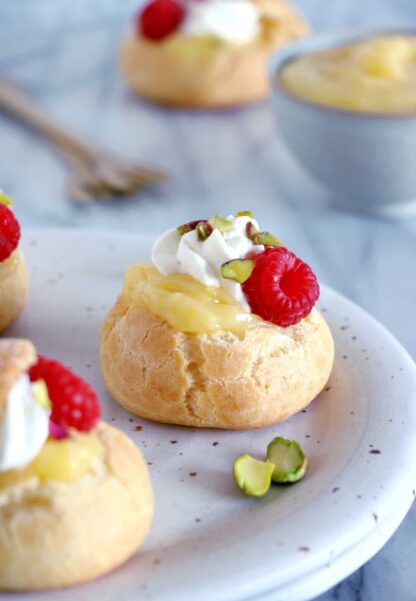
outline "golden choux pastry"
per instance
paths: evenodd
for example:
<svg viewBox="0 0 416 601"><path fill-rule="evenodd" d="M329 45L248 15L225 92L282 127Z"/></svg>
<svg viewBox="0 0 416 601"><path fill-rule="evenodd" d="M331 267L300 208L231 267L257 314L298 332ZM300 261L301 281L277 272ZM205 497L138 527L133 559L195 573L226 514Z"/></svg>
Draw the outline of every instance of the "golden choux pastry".
<svg viewBox="0 0 416 601"><path fill-rule="evenodd" d="M39 590L70 586L95 578L113 569L132 556L144 539L150 527L153 511L152 491L147 467L141 454L131 441L119 430L99 421L99 406L93 392L85 382L57 362L43 358L37 359L34 347L26 340L3 339L0 345L0 591ZM59 391L60 380L73 388ZM79 399L71 399L71 394L76 394Z"/></svg>
<svg viewBox="0 0 416 601"><path fill-rule="evenodd" d="M28 276L26 267L22 253L18 245L20 238L20 227L18 222L12 211L10 199L0 190L0 332L7 328L19 315L22 311L27 301L28 289Z"/></svg>
<svg viewBox="0 0 416 601"><path fill-rule="evenodd" d="M259 232L257 223L250 215L225 218L215 216L204 222L195 222L167 232L156 241L153 251L155 267L140 264L128 268L122 293L104 321L100 344L101 368L105 385L113 398L130 412L155 421L191 426L233 429L259 428L280 422L303 408L315 398L327 383L333 365L334 346L330 330L323 317L313 306L319 294L319 286L310 268L282 246L271 246L279 242L267 232ZM275 282L268 282L272 269Z"/></svg>
<svg viewBox="0 0 416 601"><path fill-rule="evenodd" d="M268 94L267 62L272 53L286 43L297 39L307 34L307 25L296 9L286 0L161 0L153 0L139 13L136 27L125 36L120 49L119 62L121 72L130 87L138 94L154 102L178 107L219 109L258 101Z"/></svg>

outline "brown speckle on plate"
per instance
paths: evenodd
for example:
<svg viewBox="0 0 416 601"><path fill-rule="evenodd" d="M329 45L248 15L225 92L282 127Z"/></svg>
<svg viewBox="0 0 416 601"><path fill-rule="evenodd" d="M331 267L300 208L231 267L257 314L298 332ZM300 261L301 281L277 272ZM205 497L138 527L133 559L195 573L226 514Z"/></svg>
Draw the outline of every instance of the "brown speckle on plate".
<svg viewBox="0 0 416 601"><path fill-rule="evenodd" d="M371 451L370 449L370 454L381 454L381 451L378 449L372 449Z"/></svg>
<svg viewBox="0 0 416 601"><path fill-rule="evenodd" d="M136 432L142 431L143 429L143 427L139 425L136 425L133 430Z"/></svg>
<svg viewBox="0 0 416 601"><path fill-rule="evenodd" d="M197 476L197 472L191 472L188 474L192 477L196 477Z"/></svg>
<svg viewBox="0 0 416 601"><path fill-rule="evenodd" d="M302 552L309 552L310 550L311 549L307 546L301 546L297 548L299 549L298 550Z"/></svg>

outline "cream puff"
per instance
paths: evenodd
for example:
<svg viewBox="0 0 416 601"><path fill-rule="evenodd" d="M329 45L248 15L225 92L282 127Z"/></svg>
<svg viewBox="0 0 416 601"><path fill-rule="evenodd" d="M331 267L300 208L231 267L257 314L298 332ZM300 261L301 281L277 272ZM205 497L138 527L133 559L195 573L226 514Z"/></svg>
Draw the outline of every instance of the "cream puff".
<svg viewBox="0 0 416 601"><path fill-rule="evenodd" d="M266 68L268 57L281 46L306 34L307 26L297 10L286 0L151 0L138 13L134 27L125 37L121 46L119 61L121 72L130 87L138 94L154 102L178 107L219 109L258 101L266 96L269 90Z"/></svg>
<svg viewBox="0 0 416 601"><path fill-rule="evenodd" d="M20 227L11 207L11 201L0 189L0 332L7 328L19 315L26 304L28 291L28 276L26 267L22 253L19 247L20 235Z"/></svg>
<svg viewBox="0 0 416 601"><path fill-rule="evenodd" d="M225 218L218 216L186 224L163 234L154 244L152 255L154 265L138 264L127 268L123 290L104 322L101 333L100 350L102 375L108 391L117 402L131 412L156 421L190 426L235 429L258 428L278 423L303 408L317 396L327 382L333 365L334 345L328 325L314 306L319 296L319 286L313 271L270 233L260 231L257 223L249 211Z"/></svg>
<svg viewBox="0 0 416 601"><path fill-rule="evenodd" d="M69 586L92 579L111 570L129 558L143 541L149 529L153 511L152 491L147 467L140 452L122 432L99 421L100 409L96 395L86 382L56 361L37 356L32 344L27 340L3 339L0 343L0 591L39 590Z"/></svg>

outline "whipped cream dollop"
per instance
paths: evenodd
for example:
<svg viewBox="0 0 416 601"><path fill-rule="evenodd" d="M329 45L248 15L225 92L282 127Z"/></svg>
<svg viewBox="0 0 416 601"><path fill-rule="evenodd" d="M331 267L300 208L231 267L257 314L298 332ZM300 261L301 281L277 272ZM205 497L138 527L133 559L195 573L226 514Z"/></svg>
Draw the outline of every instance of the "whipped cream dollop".
<svg viewBox="0 0 416 601"><path fill-rule="evenodd" d="M38 455L48 436L49 430L49 411L36 403L33 392L31 383L27 374L22 374L10 391L7 399L3 417L0 423L0 471L24 468Z"/></svg>
<svg viewBox="0 0 416 601"><path fill-rule="evenodd" d="M152 252L152 260L157 269L164 275L179 273L190 275L203 284L209 286L221 287L228 291L243 307L246 312L251 312L240 284L232 280L224 279L221 275L221 264L233 259L245 258L249 252L258 253L264 250L264 245L256 245L246 236L246 223L251 222L258 229L256 220L248 216L234 217L230 216L226 219L232 222L232 226L221 233L218 229L214 229L207 239L200 241L196 229L180 236L175 229L169 230L163 234L155 241Z"/></svg>
<svg viewBox="0 0 416 601"><path fill-rule="evenodd" d="M186 16L180 30L183 35L196 36L213 35L236 44L245 44L250 42L260 34L260 13L258 7L249 0L191 0L187 5Z"/></svg>

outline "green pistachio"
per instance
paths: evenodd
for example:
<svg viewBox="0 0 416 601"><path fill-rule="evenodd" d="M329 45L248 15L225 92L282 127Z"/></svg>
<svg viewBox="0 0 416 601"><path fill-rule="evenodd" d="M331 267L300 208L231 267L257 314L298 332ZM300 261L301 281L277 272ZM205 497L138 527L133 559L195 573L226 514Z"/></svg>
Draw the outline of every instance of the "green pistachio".
<svg viewBox="0 0 416 601"><path fill-rule="evenodd" d="M251 221L246 224L246 229L245 227L247 237L252 240L253 240L254 236L259 233L259 232L258 228L254 225L255 224Z"/></svg>
<svg viewBox="0 0 416 601"><path fill-rule="evenodd" d="M35 402L41 407L45 409L51 409L51 402L49 396L47 387L45 381L42 379L40 379L35 381L32 385L33 395Z"/></svg>
<svg viewBox="0 0 416 601"><path fill-rule="evenodd" d="M2 204L8 206L12 206L13 202L11 198L6 195L1 189L0 192L0 204Z"/></svg>
<svg viewBox="0 0 416 601"><path fill-rule="evenodd" d="M254 218L254 214L250 211L240 211L235 214L235 216L236 218L246 216L252 218Z"/></svg>
<svg viewBox="0 0 416 601"><path fill-rule="evenodd" d="M201 221L196 225L196 230L198 235L198 239L202 241L206 240L209 237L213 230L211 224L206 221Z"/></svg>
<svg viewBox="0 0 416 601"><path fill-rule="evenodd" d="M283 242L279 240L279 239L269 232L265 231L263 232L259 232L254 234L251 238L254 244L259 245L263 245L267 247L274 247L283 246Z"/></svg>
<svg viewBox="0 0 416 601"><path fill-rule="evenodd" d="M243 454L235 460L233 468L234 477L237 484L247 495L258 497L263 496L270 489L272 475L274 470L274 465L269 462L260 461L253 458L247 454Z"/></svg>
<svg viewBox="0 0 416 601"><path fill-rule="evenodd" d="M176 232L181 236L191 231L195 230L197 226L200 222L200 220L195 220L197 221L192 221L181 225L176 228Z"/></svg>
<svg viewBox="0 0 416 601"><path fill-rule="evenodd" d="M255 261L250 259L235 259L227 262L221 265L221 274L223 278L235 281L241 284L245 282L250 276L254 268Z"/></svg>
<svg viewBox="0 0 416 601"><path fill-rule="evenodd" d="M221 233L229 229L233 226L233 222L230 221L223 217L219 215L212 215L208 220L209 225L214 229L218 229Z"/></svg>
<svg viewBox="0 0 416 601"><path fill-rule="evenodd" d="M286 439L282 437L275 437L269 444L267 448L267 459L274 467L272 475L272 481L278 483L293 483L299 481L305 474L307 466L307 459L301 447L296 441Z"/></svg>

